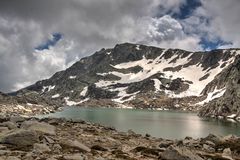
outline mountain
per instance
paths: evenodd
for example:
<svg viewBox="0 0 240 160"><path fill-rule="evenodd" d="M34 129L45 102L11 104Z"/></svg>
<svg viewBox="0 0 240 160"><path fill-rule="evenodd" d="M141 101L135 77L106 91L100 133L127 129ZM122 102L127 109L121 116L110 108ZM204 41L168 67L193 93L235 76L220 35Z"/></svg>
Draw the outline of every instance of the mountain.
<svg viewBox="0 0 240 160"><path fill-rule="evenodd" d="M164 109L175 109L201 111L200 115L208 116L212 114L214 115L220 113L226 115L237 111L239 91L239 59L240 49L221 49L203 52L191 52L178 49L167 49L135 44L126 43L117 45L113 48L100 50L88 57L83 58L64 71L58 72L48 79L40 81L15 93L18 95L30 92L35 92L47 100L70 105L110 106L143 108ZM232 103L226 102L228 109L221 109L221 112L216 112L219 108L218 104L221 104L220 108L224 108L224 102L229 99L236 100ZM207 111L211 110L211 114Z"/></svg>

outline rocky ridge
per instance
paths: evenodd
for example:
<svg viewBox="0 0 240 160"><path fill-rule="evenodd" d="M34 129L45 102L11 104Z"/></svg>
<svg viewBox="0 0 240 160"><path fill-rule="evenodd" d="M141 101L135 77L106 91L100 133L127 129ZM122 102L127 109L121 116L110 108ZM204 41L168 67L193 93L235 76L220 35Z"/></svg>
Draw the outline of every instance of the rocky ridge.
<svg viewBox="0 0 240 160"><path fill-rule="evenodd" d="M127 132L120 132L111 127L106 127L98 124L94 124L79 120L80 121L75 121L63 119L57 119L51 118L43 119L16 117L10 117L8 118L0 117L0 160L87 160L120 159L139 160L143 159L152 160L158 159L167 160L235 160L240 159L240 137L238 137L231 135L224 137L219 137L211 134L204 138L194 139L190 137L179 140L171 140L152 137L148 133L144 136L137 134L130 130Z"/></svg>
<svg viewBox="0 0 240 160"><path fill-rule="evenodd" d="M22 94L19 94L15 96L11 96L0 92L0 116L15 116L19 115L26 116L31 116L39 114L48 114L57 110L61 105L51 101L46 100L44 97L39 96L39 94L35 92L30 92Z"/></svg>

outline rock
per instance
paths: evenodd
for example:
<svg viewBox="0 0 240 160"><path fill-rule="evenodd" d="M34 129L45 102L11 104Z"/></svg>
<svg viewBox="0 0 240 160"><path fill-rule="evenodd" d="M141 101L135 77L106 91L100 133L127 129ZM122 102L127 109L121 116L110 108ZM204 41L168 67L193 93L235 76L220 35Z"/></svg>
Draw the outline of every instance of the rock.
<svg viewBox="0 0 240 160"><path fill-rule="evenodd" d="M5 149L6 149L6 146L0 145L0 150Z"/></svg>
<svg viewBox="0 0 240 160"><path fill-rule="evenodd" d="M10 120L10 121L15 123L20 122L24 122L26 119L24 117L18 116L13 116L15 117L11 117Z"/></svg>
<svg viewBox="0 0 240 160"><path fill-rule="evenodd" d="M233 160L232 156L232 152L230 148L227 148L223 150L223 152L222 157L230 160Z"/></svg>
<svg viewBox="0 0 240 160"><path fill-rule="evenodd" d="M215 149L206 144L203 144L203 149L208 152L210 153L214 153L215 151Z"/></svg>
<svg viewBox="0 0 240 160"><path fill-rule="evenodd" d="M33 146L34 151L38 153L42 153L51 152L51 149L45 144L43 144L35 143Z"/></svg>
<svg viewBox="0 0 240 160"><path fill-rule="evenodd" d="M50 158L45 159L47 160L58 160L56 158L52 157Z"/></svg>
<svg viewBox="0 0 240 160"><path fill-rule="evenodd" d="M238 138L234 135L230 135L232 134L228 135L222 138L223 141L233 141L237 139Z"/></svg>
<svg viewBox="0 0 240 160"><path fill-rule="evenodd" d="M0 150L0 156L6 155L12 152L9 150Z"/></svg>
<svg viewBox="0 0 240 160"><path fill-rule="evenodd" d="M44 141L45 139L47 143L52 144L56 142L51 138L47 136L44 136Z"/></svg>
<svg viewBox="0 0 240 160"><path fill-rule="evenodd" d="M202 139L202 140L206 142L206 141L210 141L214 143L214 144L219 143L221 142L221 138L218 136L211 134L208 135L208 136Z"/></svg>
<svg viewBox="0 0 240 160"><path fill-rule="evenodd" d="M21 146L31 146L35 143L39 142L39 136L35 131L31 131L22 129L20 129L9 133L5 135L1 138L0 142L4 144L9 144L20 147Z"/></svg>
<svg viewBox="0 0 240 160"><path fill-rule="evenodd" d="M8 127L0 127L0 132L5 132L9 131Z"/></svg>
<svg viewBox="0 0 240 160"><path fill-rule="evenodd" d="M31 130L38 132L42 134L52 135L56 135L56 127L52 125L50 125L44 122L30 121L26 121L22 123L21 128Z"/></svg>
<svg viewBox="0 0 240 160"><path fill-rule="evenodd" d="M146 135L145 133L145 137L149 138L150 136L151 138L151 135L147 133Z"/></svg>
<svg viewBox="0 0 240 160"><path fill-rule="evenodd" d="M162 141L161 143L160 141L159 147L162 148L166 148L173 144L173 141Z"/></svg>
<svg viewBox="0 0 240 160"><path fill-rule="evenodd" d="M135 148L131 151L136 152L141 152L142 155L146 155L159 156L159 152L163 151L160 149L152 148L148 148L143 146L139 146Z"/></svg>
<svg viewBox="0 0 240 160"><path fill-rule="evenodd" d="M65 155L63 158L66 160L84 160L85 159L83 155L78 153L77 154L69 155Z"/></svg>
<svg viewBox="0 0 240 160"><path fill-rule="evenodd" d="M19 158L14 156L10 156L5 159L7 160L22 160Z"/></svg>
<svg viewBox="0 0 240 160"><path fill-rule="evenodd" d="M206 141L205 143L210 146L214 147L216 145L214 143L210 141Z"/></svg>
<svg viewBox="0 0 240 160"><path fill-rule="evenodd" d="M108 149L103 147L99 145L95 145L91 147L91 149L101 151L108 151Z"/></svg>
<svg viewBox="0 0 240 160"><path fill-rule="evenodd" d="M61 140L60 145L63 147L68 147L77 149L84 152L90 152L91 150L91 149L83 144L76 140L72 141L73 140Z"/></svg>
<svg viewBox="0 0 240 160"><path fill-rule="evenodd" d="M16 123L14 123L10 121L1 123L0 122L0 126L3 127L8 127L8 129L13 130L11 129L16 129L17 127Z"/></svg>
<svg viewBox="0 0 240 160"><path fill-rule="evenodd" d="M54 144L52 148L54 153L60 153L62 149L62 147L58 144Z"/></svg>
<svg viewBox="0 0 240 160"><path fill-rule="evenodd" d="M161 152L160 159L169 160L204 160L201 157L195 154L191 151L188 149L184 147L169 147L167 150L162 153Z"/></svg>

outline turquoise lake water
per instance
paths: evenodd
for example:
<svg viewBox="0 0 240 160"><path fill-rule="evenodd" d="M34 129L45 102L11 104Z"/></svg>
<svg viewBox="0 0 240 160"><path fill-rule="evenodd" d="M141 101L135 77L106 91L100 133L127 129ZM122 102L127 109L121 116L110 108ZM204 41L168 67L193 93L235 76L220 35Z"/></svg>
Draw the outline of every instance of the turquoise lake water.
<svg viewBox="0 0 240 160"><path fill-rule="evenodd" d="M222 136L230 134L235 134L240 136L240 123L236 123L229 121L218 120L212 119L205 119L198 117L196 113L191 113L168 111L153 111L149 110L127 109L101 108L89 108L69 107L65 107L62 111L47 115L44 115L44 117L62 117L72 119L81 119L87 121L101 124L114 127L120 131L127 131L130 129L134 131L143 135L147 133L155 137L167 138L172 139L178 139L190 136L195 138L204 137L210 133Z"/></svg>

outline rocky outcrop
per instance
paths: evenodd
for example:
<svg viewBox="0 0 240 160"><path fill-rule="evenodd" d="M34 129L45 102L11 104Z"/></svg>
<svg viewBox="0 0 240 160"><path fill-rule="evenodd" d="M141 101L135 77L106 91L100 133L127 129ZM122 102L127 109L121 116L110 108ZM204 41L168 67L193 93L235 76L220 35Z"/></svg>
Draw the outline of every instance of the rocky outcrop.
<svg viewBox="0 0 240 160"><path fill-rule="evenodd" d="M198 115L203 116L214 116L216 117L221 116L227 118L227 116L234 114L235 115L230 118L235 118L240 117L240 66L240 56L238 56L232 64L224 70L218 75L216 77L206 88L204 91L205 93L207 89L214 89L216 84L216 88L225 88L225 92L224 92L223 96L220 97L204 105L204 106Z"/></svg>
<svg viewBox="0 0 240 160"><path fill-rule="evenodd" d="M30 91L32 92L19 92L18 95L0 93L0 115L9 116L25 115L27 116L39 114L48 114L57 110L62 106L62 104L53 102L54 101L48 100L47 99L38 94L40 93Z"/></svg>
<svg viewBox="0 0 240 160"><path fill-rule="evenodd" d="M144 136L131 131L126 132L119 132L113 128L104 126L98 124L94 124L83 121L75 121L63 119L55 119L49 118L40 120L35 118L31 119L22 118L24 121L12 122L10 123L16 123L17 128L14 129L0 130L0 159L23 160L43 159L50 160L71 160L94 159L141 159L152 160L156 159L173 160L202 160L217 159L221 160L232 159L239 159L240 155L240 137L234 136L219 137L214 135L210 135L204 138L194 139L190 137L180 140L170 140L152 137L148 133ZM31 128L25 126L33 123L34 120L34 124L43 124L48 125L48 128L55 128L56 134L49 134L45 132L36 131ZM4 123L6 124L10 122L10 118L5 118Z"/></svg>

